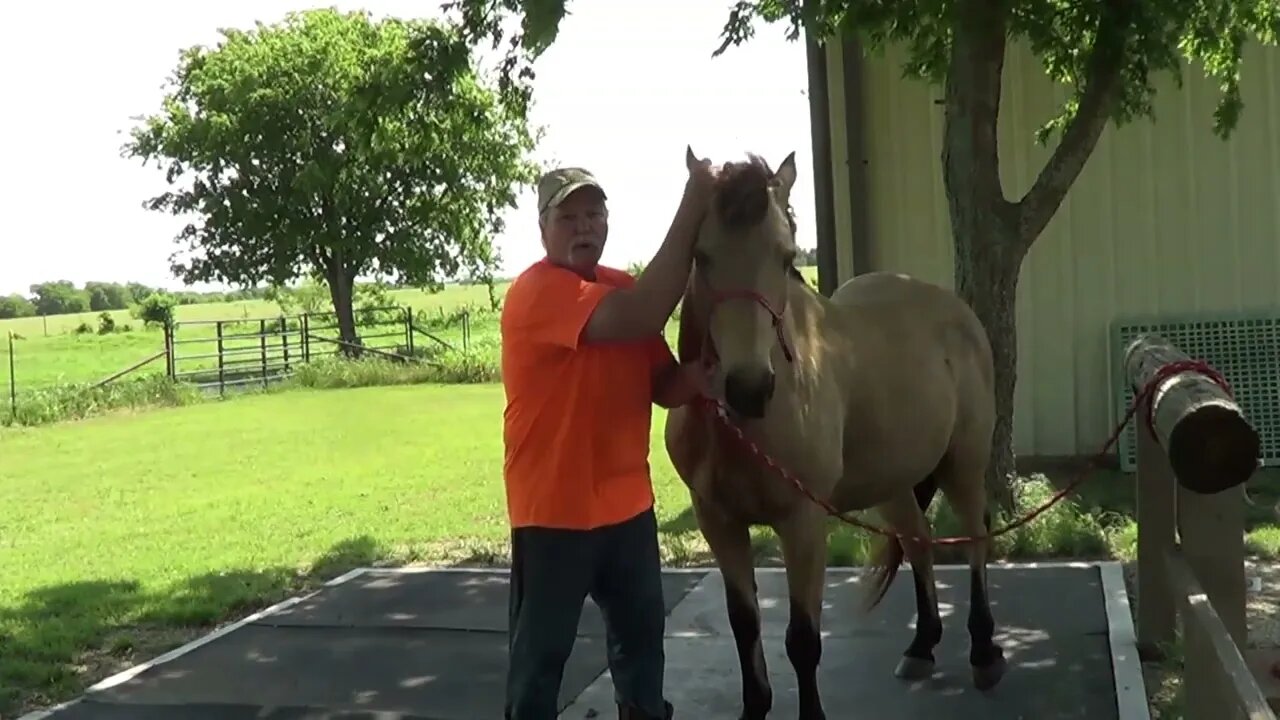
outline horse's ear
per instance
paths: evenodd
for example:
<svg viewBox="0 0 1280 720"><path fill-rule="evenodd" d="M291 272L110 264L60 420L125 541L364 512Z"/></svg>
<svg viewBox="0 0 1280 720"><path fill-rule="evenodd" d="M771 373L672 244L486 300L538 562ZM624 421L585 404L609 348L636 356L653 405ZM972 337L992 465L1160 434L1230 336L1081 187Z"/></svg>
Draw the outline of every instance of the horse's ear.
<svg viewBox="0 0 1280 720"><path fill-rule="evenodd" d="M794 151L787 155L783 162L773 176L772 183L778 190L784 200L789 198L789 194L797 178L797 172L795 164L795 153Z"/></svg>
<svg viewBox="0 0 1280 720"><path fill-rule="evenodd" d="M689 171L693 172L694 168L699 164L699 160L692 150L691 145L687 145L686 152L686 166Z"/></svg>

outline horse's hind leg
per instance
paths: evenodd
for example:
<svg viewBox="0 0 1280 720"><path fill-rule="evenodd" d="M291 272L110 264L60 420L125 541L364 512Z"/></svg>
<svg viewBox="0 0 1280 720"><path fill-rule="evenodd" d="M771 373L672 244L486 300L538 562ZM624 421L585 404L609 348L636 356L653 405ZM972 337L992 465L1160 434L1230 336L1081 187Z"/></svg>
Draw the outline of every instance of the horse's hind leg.
<svg viewBox="0 0 1280 720"><path fill-rule="evenodd" d="M970 659L975 687L985 691L997 685L1005 674L1006 662L1001 648L994 640L994 621L989 604L987 582L987 564L989 540L969 542L970 576L970 606L967 625L971 640ZM982 470L986 463L985 452L982 446L975 445L972 461L957 458L952 471L940 480L940 486L959 520L963 534L970 537L986 536L990 530L990 518L986 505L985 474Z"/></svg>
<svg viewBox="0 0 1280 720"><path fill-rule="evenodd" d="M704 509L695 498L693 505L701 532L707 541L721 571L724 583L728 618L734 637L741 668L743 710L740 720L764 720L772 707L772 694L761 639L761 621L748 525L723 517L716 509Z"/></svg>
<svg viewBox="0 0 1280 720"><path fill-rule="evenodd" d="M934 649L941 640L943 629L939 611L934 572L930 529L924 511L932 498L934 487L932 476L910 493L902 493L876 509L891 529L908 538L921 538L917 541L884 538L888 551L897 553L899 558L892 561L896 563L904 553L911 564L917 611L915 635L895 670L895 676L908 680L921 680L932 676L935 665Z"/></svg>
<svg viewBox="0 0 1280 720"><path fill-rule="evenodd" d="M799 720L826 720L818 688L817 672L822 652L820 631L827 556L827 531L826 516L816 505L804 504L776 527L783 554L789 591L790 616L786 632L786 650L797 676L799 708Z"/></svg>

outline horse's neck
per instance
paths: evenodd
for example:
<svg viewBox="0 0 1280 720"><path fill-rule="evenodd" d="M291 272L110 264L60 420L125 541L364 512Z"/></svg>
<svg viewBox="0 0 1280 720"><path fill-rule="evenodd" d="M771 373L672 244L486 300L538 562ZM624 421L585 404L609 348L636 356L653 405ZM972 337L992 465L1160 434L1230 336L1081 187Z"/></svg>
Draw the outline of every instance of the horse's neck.
<svg viewBox="0 0 1280 720"><path fill-rule="evenodd" d="M797 281L791 286L784 321L784 333L792 348L793 358L790 370L791 379L795 385L794 392L803 393L821 391L816 386L816 373L826 364L821 355L827 351L827 344L824 339L828 336L829 308L827 299Z"/></svg>

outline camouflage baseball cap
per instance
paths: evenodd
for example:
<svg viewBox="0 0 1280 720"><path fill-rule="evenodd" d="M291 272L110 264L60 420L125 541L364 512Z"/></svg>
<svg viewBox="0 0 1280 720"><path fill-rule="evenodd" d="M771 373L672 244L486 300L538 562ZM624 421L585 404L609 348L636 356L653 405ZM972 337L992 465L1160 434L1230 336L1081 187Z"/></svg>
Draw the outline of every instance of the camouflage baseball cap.
<svg viewBox="0 0 1280 720"><path fill-rule="evenodd" d="M566 167L556 169L545 173L538 182L538 210L540 214L550 208L558 205L575 190L588 186L597 188L606 199L603 188L594 176L587 170L577 167Z"/></svg>

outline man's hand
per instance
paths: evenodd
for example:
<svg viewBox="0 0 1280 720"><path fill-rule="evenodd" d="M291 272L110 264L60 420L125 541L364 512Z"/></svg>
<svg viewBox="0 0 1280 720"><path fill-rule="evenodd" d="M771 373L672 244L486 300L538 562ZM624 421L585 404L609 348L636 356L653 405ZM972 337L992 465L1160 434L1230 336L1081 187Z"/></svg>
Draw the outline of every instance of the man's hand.
<svg viewBox="0 0 1280 720"><path fill-rule="evenodd" d="M669 409L686 405L701 397L713 397L712 393L710 373L707 367L700 361L680 364L674 364L661 374L654 388L654 403L662 407Z"/></svg>

